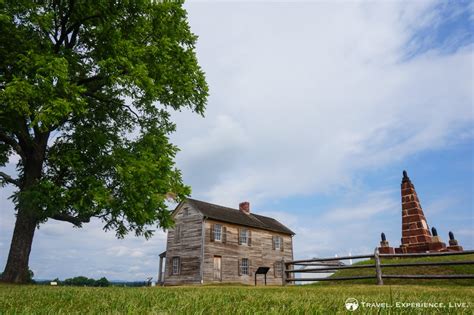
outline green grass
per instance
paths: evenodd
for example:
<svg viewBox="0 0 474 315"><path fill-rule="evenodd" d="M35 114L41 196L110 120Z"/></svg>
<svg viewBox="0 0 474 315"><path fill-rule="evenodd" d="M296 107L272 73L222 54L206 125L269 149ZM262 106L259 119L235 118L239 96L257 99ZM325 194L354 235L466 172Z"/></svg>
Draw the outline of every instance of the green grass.
<svg viewBox="0 0 474 315"><path fill-rule="evenodd" d="M348 298L356 298L361 306L356 313L368 314L472 314L474 310L472 303L474 295L474 288L465 286L391 286L355 285L264 287L225 286L215 287L206 286L190 287L122 288L118 287L100 288L70 287L25 286L0 285L0 314L7 314L331 314L335 313L348 314L344 307L344 301ZM396 303L417 303L438 303L437 307L420 308L413 305L403 305L398 308ZM362 302L391 304L391 308L375 307L371 308L362 306ZM462 307L449 307L449 303L467 303Z"/></svg>
<svg viewBox="0 0 474 315"><path fill-rule="evenodd" d="M444 265L442 266L396 267L382 267L382 274L389 275L431 275L438 274L442 275L465 274L474 274L474 265ZM439 279L384 279L384 284L402 284L425 285L457 285L474 286L474 279L451 279L447 280ZM459 261L474 261L474 253L467 255L461 255L438 257L402 258L387 259L381 258L381 264L389 264L423 262ZM331 276L333 277L339 277L363 275L375 275L375 268L369 268L367 269L358 269L340 270ZM362 280L325 282L327 284L371 284L375 283L376 279L366 279ZM365 260L354 265L374 264L374 260Z"/></svg>

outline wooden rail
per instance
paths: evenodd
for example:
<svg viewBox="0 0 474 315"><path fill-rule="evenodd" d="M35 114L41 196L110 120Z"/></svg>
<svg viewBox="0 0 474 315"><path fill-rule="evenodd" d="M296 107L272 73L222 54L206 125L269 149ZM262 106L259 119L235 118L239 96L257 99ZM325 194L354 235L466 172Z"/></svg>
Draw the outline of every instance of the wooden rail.
<svg viewBox="0 0 474 315"><path fill-rule="evenodd" d="M344 269L353 269L370 268L374 268L375 265L369 264L371 265L351 265L337 266L318 268L314 268L300 269L296 270L296 269L291 270L287 270L288 273L294 273L303 272L301 273L307 272L326 271L330 271Z"/></svg>
<svg viewBox="0 0 474 315"><path fill-rule="evenodd" d="M378 285L383 285L383 279L474 279L474 274L436 275L383 275L382 268L391 267L410 267L433 266L456 265L474 265L474 260L458 261L428 262L398 263L392 263L384 264L380 261L385 258L414 257L422 257L445 256L474 254L474 250L469 250L461 252L425 253L407 254L379 254L377 247L373 254L324 258L318 258L288 261L282 261L283 268L282 273L283 285L301 281L337 281L367 279L376 279ZM298 273L330 273L338 270L355 269L367 269L370 268L375 268L375 275L338 277L314 278L296 278L294 275ZM343 260L358 259L369 258L374 259L374 264L358 265L346 265L340 261ZM312 268L306 268L294 269L295 266L314 267ZM322 268L313 268L318 265Z"/></svg>
<svg viewBox="0 0 474 315"><path fill-rule="evenodd" d="M426 253L417 253L397 254L380 254L380 257L386 258L405 257L403 258L412 257L425 257L442 256L463 255L470 254L474 254L474 250L465 250L467 251L457 252L446 252Z"/></svg>
<svg viewBox="0 0 474 315"><path fill-rule="evenodd" d="M372 254L367 254L367 255L347 256L338 257L322 258L317 258L302 260L297 260L285 262L286 264L290 264L297 265L301 263L312 262L334 261L344 260L355 259L369 258L373 258L375 256Z"/></svg>
<svg viewBox="0 0 474 315"><path fill-rule="evenodd" d="M458 275L454 274L456 275L384 275L383 278L387 278L410 279L474 279L474 275L462 275L460 274Z"/></svg>
<svg viewBox="0 0 474 315"><path fill-rule="evenodd" d="M377 277L375 276L347 276L349 277L345 277L325 278L306 278L302 280L307 281L324 281L343 280L352 280L369 279L373 279ZM287 281L300 281L303 279L297 278L288 278Z"/></svg>
<svg viewBox="0 0 474 315"><path fill-rule="evenodd" d="M381 264L381 267L401 267L420 266L432 266L453 265L465 265L474 264L474 261L460 261L456 262L422 262L395 264Z"/></svg>

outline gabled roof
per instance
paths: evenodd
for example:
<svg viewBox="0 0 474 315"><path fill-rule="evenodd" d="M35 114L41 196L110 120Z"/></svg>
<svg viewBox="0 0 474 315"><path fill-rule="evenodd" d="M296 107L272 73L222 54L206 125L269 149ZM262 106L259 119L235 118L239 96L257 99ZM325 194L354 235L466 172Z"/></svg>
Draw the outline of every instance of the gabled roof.
<svg viewBox="0 0 474 315"><path fill-rule="evenodd" d="M186 200L206 217L212 219L230 223L277 232L287 234L294 235L295 233L279 222L272 218L251 213L250 214L246 214L237 209L230 208L205 202L189 198Z"/></svg>

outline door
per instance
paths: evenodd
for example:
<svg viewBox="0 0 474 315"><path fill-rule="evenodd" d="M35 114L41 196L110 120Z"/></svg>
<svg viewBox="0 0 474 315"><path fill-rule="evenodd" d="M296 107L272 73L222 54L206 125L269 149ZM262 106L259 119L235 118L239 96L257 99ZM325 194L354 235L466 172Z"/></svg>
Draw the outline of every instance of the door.
<svg viewBox="0 0 474 315"><path fill-rule="evenodd" d="M219 256L214 256L214 280L221 281L222 279L222 272L221 257Z"/></svg>

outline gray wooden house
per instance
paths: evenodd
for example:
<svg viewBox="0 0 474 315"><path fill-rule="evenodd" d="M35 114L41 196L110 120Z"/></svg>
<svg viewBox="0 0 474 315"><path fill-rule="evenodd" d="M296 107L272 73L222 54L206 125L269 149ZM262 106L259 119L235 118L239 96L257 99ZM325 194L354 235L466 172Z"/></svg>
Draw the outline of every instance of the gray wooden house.
<svg viewBox="0 0 474 315"><path fill-rule="evenodd" d="M168 231L166 252L160 254L159 283L166 285L219 283L217 282L254 284L254 274L258 267L270 267L267 277L267 284L282 284L282 260L293 260L293 247L292 238L294 233L281 223L272 218L251 213L249 202L244 202L239 205L239 209L234 209L192 199L188 199L179 204L172 214L175 221L175 227ZM264 279L259 277L259 283Z"/></svg>

